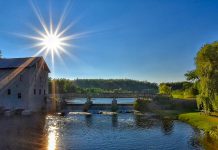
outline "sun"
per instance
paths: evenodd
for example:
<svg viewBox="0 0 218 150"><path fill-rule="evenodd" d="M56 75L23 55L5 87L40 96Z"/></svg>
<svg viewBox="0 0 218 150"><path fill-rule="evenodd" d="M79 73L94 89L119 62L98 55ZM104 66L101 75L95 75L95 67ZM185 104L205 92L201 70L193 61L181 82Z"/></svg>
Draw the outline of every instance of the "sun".
<svg viewBox="0 0 218 150"><path fill-rule="evenodd" d="M44 38L42 44L47 48L45 49L52 50L57 50L59 46L60 47L61 46L61 42L60 38L56 35L55 36L52 32L51 34L49 34Z"/></svg>
<svg viewBox="0 0 218 150"><path fill-rule="evenodd" d="M61 38L57 35L53 33L50 33L42 37L42 41L40 45L44 46L43 47L43 49L45 49L49 51L58 51L58 49L63 49L64 42L62 42Z"/></svg>
<svg viewBox="0 0 218 150"><path fill-rule="evenodd" d="M36 26L32 24L29 24L31 28L31 29L35 31L35 34L29 35L31 34L15 34L17 35L26 38L31 39L32 44L28 48L36 50L36 52L33 56L33 57L40 56L44 56L44 58L47 58L47 56L51 56L48 58L51 58L51 62L53 73L54 71L54 67L55 59L59 59L64 65L64 61L63 57L68 56L75 60L75 56L73 55L73 51L76 46L74 44L75 39L81 38L90 33L91 32L88 32L72 33L72 29L75 24L76 24L77 20L72 20L68 25L64 26L63 27L63 23L66 17L69 12L69 7L70 9L71 2L67 3L58 21L53 21L57 23L55 24L53 23L52 12L52 10L49 11L49 17L45 18L44 18L37 5L32 2L34 1L30 1L33 11L35 14L40 24L41 25L36 27Z"/></svg>

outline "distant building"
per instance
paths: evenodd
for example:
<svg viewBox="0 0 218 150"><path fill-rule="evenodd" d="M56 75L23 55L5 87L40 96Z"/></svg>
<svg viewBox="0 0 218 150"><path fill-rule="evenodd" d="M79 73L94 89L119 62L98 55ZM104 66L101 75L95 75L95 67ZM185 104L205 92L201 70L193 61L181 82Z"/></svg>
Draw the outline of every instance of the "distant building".
<svg viewBox="0 0 218 150"><path fill-rule="evenodd" d="M4 109L16 110L17 109L23 109L33 111L39 111L45 107L46 101L46 97L48 93L48 74L50 71L43 57L31 57L27 58L12 58L10 59L0 58L0 106Z"/></svg>

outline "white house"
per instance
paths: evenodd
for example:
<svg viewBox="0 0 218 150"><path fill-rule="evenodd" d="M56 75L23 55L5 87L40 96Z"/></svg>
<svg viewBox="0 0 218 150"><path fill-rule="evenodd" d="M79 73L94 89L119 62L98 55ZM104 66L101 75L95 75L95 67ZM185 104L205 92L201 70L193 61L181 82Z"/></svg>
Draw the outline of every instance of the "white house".
<svg viewBox="0 0 218 150"><path fill-rule="evenodd" d="M0 58L0 107L3 109L8 109L12 110L21 109L33 111L39 111L45 107L46 103L46 97L48 93L48 74L50 71L43 57L30 57L26 58L9 58L11 59Z"/></svg>

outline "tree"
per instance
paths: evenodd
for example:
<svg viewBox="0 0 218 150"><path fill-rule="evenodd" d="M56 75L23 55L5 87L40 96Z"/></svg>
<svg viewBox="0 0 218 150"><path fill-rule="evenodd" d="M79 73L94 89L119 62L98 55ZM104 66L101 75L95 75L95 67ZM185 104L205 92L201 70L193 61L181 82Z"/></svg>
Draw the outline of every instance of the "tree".
<svg viewBox="0 0 218 150"><path fill-rule="evenodd" d="M159 92L160 94L171 95L171 88L165 84L163 83L161 83L159 87Z"/></svg>
<svg viewBox="0 0 218 150"><path fill-rule="evenodd" d="M215 43L204 45L197 54L197 56L195 60L196 66L196 73L199 78L200 93L198 97L197 96L197 101L198 107L202 109L206 112L214 111L218 111L218 101L217 97L218 93L218 42L213 42Z"/></svg>
<svg viewBox="0 0 218 150"><path fill-rule="evenodd" d="M194 82L195 81L199 80L199 76L198 78L196 70L192 70L190 71L189 71L186 73L185 74L187 80L190 81Z"/></svg>

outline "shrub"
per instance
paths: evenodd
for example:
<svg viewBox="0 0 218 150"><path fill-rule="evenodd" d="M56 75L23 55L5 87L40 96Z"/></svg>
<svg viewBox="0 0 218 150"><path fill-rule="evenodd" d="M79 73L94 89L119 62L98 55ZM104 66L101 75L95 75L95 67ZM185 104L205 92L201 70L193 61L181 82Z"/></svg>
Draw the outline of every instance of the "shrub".
<svg viewBox="0 0 218 150"><path fill-rule="evenodd" d="M136 110L144 112L144 111L148 110L148 104L150 101L145 99L139 98L135 100L134 105L133 105L135 110Z"/></svg>
<svg viewBox="0 0 218 150"><path fill-rule="evenodd" d="M173 98L184 98L184 91L182 90L176 90L171 92L173 93L172 94Z"/></svg>

